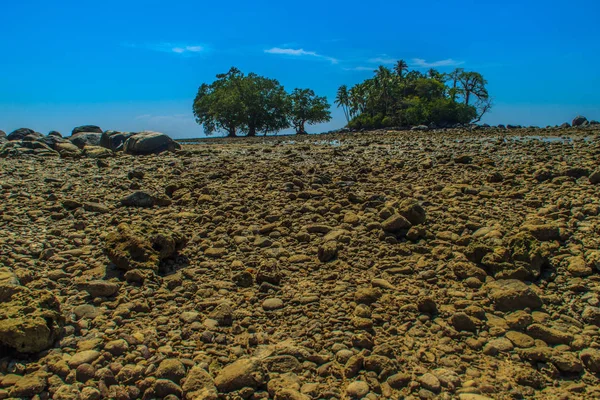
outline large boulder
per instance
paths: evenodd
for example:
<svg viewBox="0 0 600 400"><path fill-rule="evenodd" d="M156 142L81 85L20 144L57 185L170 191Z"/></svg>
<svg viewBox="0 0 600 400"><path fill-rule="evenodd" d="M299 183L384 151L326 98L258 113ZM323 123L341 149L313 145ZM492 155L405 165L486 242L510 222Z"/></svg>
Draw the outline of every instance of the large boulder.
<svg viewBox="0 0 600 400"><path fill-rule="evenodd" d="M93 125L82 125L84 126L75 127L72 131L71 135L73 136L79 133L86 132L95 133L99 133L101 134L103 132L101 128L97 126Z"/></svg>
<svg viewBox="0 0 600 400"><path fill-rule="evenodd" d="M111 150L100 146L86 145L83 150L83 152L86 157L98 159L108 158L113 156L114 154Z"/></svg>
<svg viewBox="0 0 600 400"><path fill-rule="evenodd" d="M382 229L386 232L395 233L410 229L412 225L406 218L399 214L394 214L382 222Z"/></svg>
<svg viewBox="0 0 600 400"><path fill-rule="evenodd" d="M160 230L148 229L135 229L124 223L117 226L117 230L108 234L105 240L105 252L109 259L121 270L128 271L136 269L149 270L157 273L161 261L175 256L178 251L182 249L186 242L184 236L176 232L168 232Z"/></svg>
<svg viewBox="0 0 600 400"><path fill-rule="evenodd" d="M7 268L9 267L4 267L0 266L0 286L5 285L20 285L18 278L11 269Z"/></svg>
<svg viewBox="0 0 600 400"><path fill-rule="evenodd" d="M528 285L520 280L512 279L490 281L486 286L490 298L494 304L497 311L512 311L521 310L526 308L537 309L544 304L536 292Z"/></svg>
<svg viewBox="0 0 600 400"><path fill-rule="evenodd" d="M25 128L20 128L8 134L7 139L10 141L22 140L28 136L31 136L41 138L43 135L32 130L33 129Z"/></svg>
<svg viewBox="0 0 600 400"><path fill-rule="evenodd" d="M398 212L405 218L413 225L418 225L422 224L426 222L426 213L424 209L418 201L414 199L404 199L398 207Z"/></svg>
<svg viewBox="0 0 600 400"><path fill-rule="evenodd" d="M128 154L139 155L156 154L168 151L174 151L180 149L180 145L165 134L157 132L145 131L126 139L124 146L124 152Z"/></svg>
<svg viewBox="0 0 600 400"><path fill-rule="evenodd" d="M10 141L3 143L0 147L0 157L4 158L7 157L17 157L26 154L33 154L33 150L25 148L21 146L21 141Z"/></svg>
<svg viewBox="0 0 600 400"><path fill-rule="evenodd" d="M51 148L55 150L57 150L57 145L61 143L67 143L71 144L72 143L68 140L59 136L53 135L49 135L39 139L39 141L45 144Z"/></svg>
<svg viewBox="0 0 600 400"><path fill-rule="evenodd" d="M578 116L574 118L572 122L572 126L577 127L577 126L581 126L587 123L588 121L586 117L582 116Z"/></svg>
<svg viewBox="0 0 600 400"><path fill-rule="evenodd" d="M214 381L215 385L220 392L227 393L242 389L246 387L255 388L255 389L263 386L266 380L266 375L262 364L260 360L254 358L250 359L240 359L226 366L221 370L219 372Z"/></svg>
<svg viewBox="0 0 600 400"><path fill-rule="evenodd" d="M9 141L0 146L0 157L17 157L26 155L49 156L58 156L59 154L43 143L38 141Z"/></svg>
<svg viewBox="0 0 600 400"><path fill-rule="evenodd" d="M33 150L33 154L40 156L51 156L58 157L59 155L58 153L44 143L39 141L22 141L21 144L22 148L29 149Z"/></svg>
<svg viewBox="0 0 600 400"><path fill-rule="evenodd" d="M171 204L171 199L170 199L164 195L157 194L153 194L148 192L142 191L137 191L130 194L120 200L121 205L128 207L144 207L163 206L167 206Z"/></svg>
<svg viewBox="0 0 600 400"><path fill-rule="evenodd" d="M78 158L82 156L82 152L77 146L73 144L69 141L63 143L59 143L55 146L55 150L59 153L62 158Z"/></svg>
<svg viewBox="0 0 600 400"><path fill-rule="evenodd" d="M113 151L119 151L123 149L124 144L126 140L138 133L132 132L124 132L110 131L106 131L101 135L100 145Z"/></svg>
<svg viewBox="0 0 600 400"><path fill-rule="evenodd" d="M47 136L56 137L62 138L62 134L59 133L61 132L56 131L52 130L54 131L50 131Z"/></svg>
<svg viewBox="0 0 600 400"><path fill-rule="evenodd" d="M43 290L34 291L22 286L7 284L0 284L0 291L0 341L0 346L15 350L22 353L36 353L47 349L51 347L60 334L65 321L61 311L59 302L50 292Z"/></svg>
<svg viewBox="0 0 600 400"><path fill-rule="evenodd" d="M79 148L82 149L87 145L96 146L100 146L100 140L103 133L91 132L79 132L69 137L70 141Z"/></svg>

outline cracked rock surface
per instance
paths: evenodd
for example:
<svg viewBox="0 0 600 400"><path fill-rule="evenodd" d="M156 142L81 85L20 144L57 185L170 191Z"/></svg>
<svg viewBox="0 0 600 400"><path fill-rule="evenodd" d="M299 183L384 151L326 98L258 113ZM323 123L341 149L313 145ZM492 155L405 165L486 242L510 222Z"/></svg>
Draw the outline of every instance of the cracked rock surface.
<svg viewBox="0 0 600 400"><path fill-rule="evenodd" d="M12 152L0 162L0 398L71 399L505 399L588 399L600 397L600 189L600 135L590 128L557 131L541 129L427 132L373 132L339 135L204 140L161 155L135 156L120 152L104 159L48 157L31 152Z"/></svg>

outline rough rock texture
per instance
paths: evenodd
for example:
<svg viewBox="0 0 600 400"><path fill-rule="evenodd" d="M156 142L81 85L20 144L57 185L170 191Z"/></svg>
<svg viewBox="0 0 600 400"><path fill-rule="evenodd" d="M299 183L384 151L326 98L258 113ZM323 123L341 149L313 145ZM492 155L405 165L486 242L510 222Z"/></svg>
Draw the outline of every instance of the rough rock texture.
<svg viewBox="0 0 600 400"><path fill-rule="evenodd" d="M82 156L83 154L79 147L78 147L70 142L66 143L59 143L55 146L55 150L59 153L61 157L66 158L77 158Z"/></svg>
<svg viewBox="0 0 600 400"><path fill-rule="evenodd" d="M143 191L137 191L126 196L120 200L121 205L129 207L144 207L163 206L167 206L171 204L171 200L166 196L157 194L153 194Z"/></svg>
<svg viewBox="0 0 600 400"><path fill-rule="evenodd" d="M144 131L132 136L125 141L123 149L126 154L139 155L156 154L167 151L174 151L182 148L179 144L166 135L158 132Z"/></svg>
<svg viewBox="0 0 600 400"><path fill-rule="evenodd" d="M265 376L261 361L256 359L240 359L224 368L219 372L214 381L215 385L219 391L227 393L248 387L251 388L260 388L265 382Z"/></svg>
<svg viewBox="0 0 600 400"><path fill-rule="evenodd" d="M102 129L100 127L93 125L82 125L84 126L79 126L74 128L72 131L71 135L74 136L80 133L86 133L84 132L93 133L103 133Z"/></svg>
<svg viewBox="0 0 600 400"><path fill-rule="evenodd" d="M166 259L171 258L180 250L182 249L186 242L181 234L159 231L145 229L141 230L133 228L123 222L122 224L118 225L117 229L106 236L105 243L105 251L110 260L120 269L127 271L137 269L146 269L158 272L160 262Z"/></svg>
<svg viewBox="0 0 600 400"><path fill-rule="evenodd" d="M83 149L83 153L86 157L90 158L99 159L108 158L114 156L114 152L109 149L100 146L90 145L85 145Z"/></svg>
<svg viewBox="0 0 600 400"><path fill-rule="evenodd" d="M583 116L578 116L574 118L572 122L572 126L577 127L583 125L588 122L587 118Z"/></svg>
<svg viewBox="0 0 600 400"><path fill-rule="evenodd" d="M60 335L64 320L58 300L50 292L43 290L31 290L26 287L1 283L0 288L0 335L0 345L24 353L36 353L49 348Z"/></svg>
<svg viewBox="0 0 600 400"><path fill-rule="evenodd" d="M501 311L512 311L526 308L535 309L540 308L543 304L540 298L528 285L521 281L513 279L514 280L500 280L491 282L487 286L492 300L496 308Z"/></svg>
<svg viewBox="0 0 600 400"><path fill-rule="evenodd" d="M61 334L43 351L24 355L0 344L0 398L73 399L406 399L600 399L600 208L594 174L599 168L600 126L564 129L476 128L472 130L384 131L301 137L216 138L183 145L183 150L138 158L119 151L109 158L90 159L75 147L73 159L53 154L63 143L37 148L36 140L9 141L11 155L0 160L0 283L27 289L27 312L40 313L36 298L47 290L59 301L65 321ZM149 207L124 206L120 201L137 192L169 201ZM384 222L395 215L404 227L390 232Z"/></svg>
<svg viewBox="0 0 600 400"><path fill-rule="evenodd" d="M123 150L123 147L126 140L137 133L133 132L125 132L111 131L103 132L100 141L100 145L115 152Z"/></svg>
<svg viewBox="0 0 600 400"><path fill-rule="evenodd" d="M5 137L10 141L21 140L22 140L28 136L32 136L41 137L42 135L28 128L20 128L13 131Z"/></svg>
<svg viewBox="0 0 600 400"><path fill-rule="evenodd" d="M100 146L100 141L102 133L94 132L88 132L82 131L84 132L78 132L74 134L68 138L71 142L79 148L82 149L87 146Z"/></svg>

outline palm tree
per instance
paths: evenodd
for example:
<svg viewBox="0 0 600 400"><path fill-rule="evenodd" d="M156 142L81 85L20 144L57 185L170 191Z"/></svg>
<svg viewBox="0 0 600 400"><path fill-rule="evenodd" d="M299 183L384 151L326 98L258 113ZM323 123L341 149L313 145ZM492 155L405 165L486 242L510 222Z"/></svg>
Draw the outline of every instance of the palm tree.
<svg viewBox="0 0 600 400"><path fill-rule="evenodd" d="M338 89L335 101L335 104L343 109L344 114L348 123L350 122L349 105L349 96L348 89L346 85L341 85Z"/></svg>
<svg viewBox="0 0 600 400"><path fill-rule="evenodd" d="M351 116L354 117L359 115L365 111L366 107L366 85L364 82L355 85L350 89L349 94L349 110Z"/></svg>
<svg viewBox="0 0 600 400"><path fill-rule="evenodd" d="M380 91L380 98L383 98L385 109L385 114L387 115L389 107L390 93L390 88L392 81L392 72L387 68L381 65L377 70L375 76L375 83L377 87Z"/></svg>
<svg viewBox="0 0 600 400"><path fill-rule="evenodd" d="M404 72L408 71L408 64L403 60L398 60L394 68L395 71L397 75L401 78L405 77L404 76Z"/></svg>
<svg viewBox="0 0 600 400"><path fill-rule="evenodd" d="M430 68L432 69L429 69L427 74L430 79L433 79L443 83L445 82L445 74L441 73L435 69L434 68Z"/></svg>

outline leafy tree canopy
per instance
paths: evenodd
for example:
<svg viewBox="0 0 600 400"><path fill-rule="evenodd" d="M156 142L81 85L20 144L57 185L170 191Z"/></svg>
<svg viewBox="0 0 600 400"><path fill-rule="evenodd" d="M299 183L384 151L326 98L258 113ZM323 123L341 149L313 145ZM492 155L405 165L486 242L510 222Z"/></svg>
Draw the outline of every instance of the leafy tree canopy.
<svg viewBox="0 0 600 400"><path fill-rule="evenodd" d="M290 106L289 119L297 134L305 134L305 124L313 124L331 121L330 105L325 97L316 96L313 90L309 89L300 89L296 88L290 95Z"/></svg>
<svg viewBox="0 0 600 400"><path fill-rule="evenodd" d="M344 84L338 89L335 104L343 109L351 128L375 128L397 126L429 125L446 126L479 121L483 115L491 109L492 105L486 86L487 82L480 73L466 71L459 69L447 74L431 69L425 74L415 70L409 70L405 60L399 60L394 67L394 71L382 66L376 70L374 76L348 89Z"/></svg>
<svg viewBox="0 0 600 400"><path fill-rule="evenodd" d="M204 127L205 132L209 135L218 131L225 131L228 136L234 137L241 133L252 137L260 133L265 134L282 130L290 126L290 115L292 107L291 97L286 93L284 88L277 80L268 78L252 73L246 75L233 66L227 73L217 75L216 80L210 84L202 84L199 88L193 105L193 109L196 121ZM309 118L305 122L310 122Z"/></svg>

